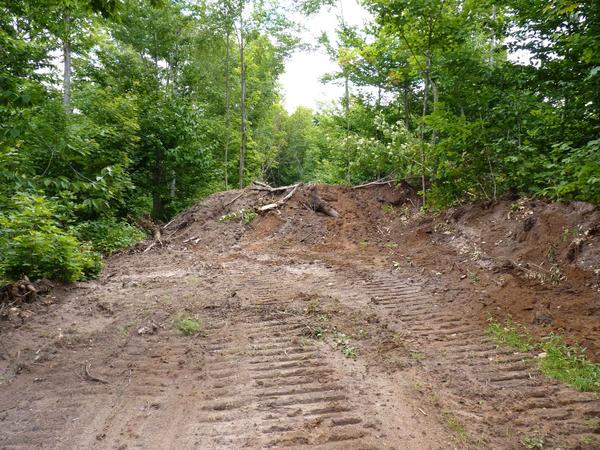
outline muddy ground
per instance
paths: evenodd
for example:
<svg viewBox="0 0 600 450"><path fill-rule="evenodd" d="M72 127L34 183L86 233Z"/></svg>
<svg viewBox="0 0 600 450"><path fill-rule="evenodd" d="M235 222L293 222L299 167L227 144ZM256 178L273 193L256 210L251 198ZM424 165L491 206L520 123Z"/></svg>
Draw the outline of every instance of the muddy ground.
<svg viewBox="0 0 600 450"><path fill-rule="evenodd" d="M247 225L240 220L219 221L226 214L272 202L283 196L255 191L233 191L214 195L177 217L163 232L162 242L147 251L150 241L109 259L100 280L56 288L38 301L11 310L0 324L0 448L336 448L340 449L557 448L600 448L600 400L540 375L531 353L519 353L497 346L484 332L489 317L523 322L537 338L555 332L587 347L590 357L600 362L600 210L588 204L561 204L513 199L456 208L436 215L419 213L418 197L408 188L383 185L360 189L320 186L319 194L340 213L337 219L312 212L306 186L281 208L259 216ZM198 335L183 336L174 325L184 314L202 323Z"/></svg>

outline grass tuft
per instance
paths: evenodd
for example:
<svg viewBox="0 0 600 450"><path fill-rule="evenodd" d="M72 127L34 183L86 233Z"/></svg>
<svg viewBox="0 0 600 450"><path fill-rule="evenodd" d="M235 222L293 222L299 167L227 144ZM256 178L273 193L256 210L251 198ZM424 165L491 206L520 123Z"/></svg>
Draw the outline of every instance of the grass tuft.
<svg viewBox="0 0 600 450"><path fill-rule="evenodd" d="M182 335L189 336L197 335L202 330L202 326L201 322L188 314L179 314L175 319L174 324L175 327Z"/></svg>
<svg viewBox="0 0 600 450"><path fill-rule="evenodd" d="M507 346L520 352L527 352L533 350L542 351L536 360L543 374L570 385L583 392L592 392L600 397L600 366L589 360L586 355L586 350L579 346L571 346L566 344L563 337L553 334L544 337L541 342L536 344L523 326L509 320L504 325L490 319L486 332L499 344Z"/></svg>
<svg viewBox="0 0 600 450"><path fill-rule="evenodd" d="M460 421L450 412L446 412L443 414L449 428L458 436L461 441L464 441L466 437L466 432L464 427Z"/></svg>
<svg viewBox="0 0 600 450"><path fill-rule="evenodd" d="M511 320L507 320L505 325L490 319L486 331L496 342L521 352L528 352L534 348L533 340L522 326Z"/></svg>
<svg viewBox="0 0 600 450"><path fill-rule="evenodd" d="M526 448L531 450L536 449L544 449L545 441L543 437L539 435L529 435L531 436L526 436L522 441L523 446Z"/></svg>
<svg viewBox="0 0 600 450"><path fill-rule="evenodd" d="M563 337L552 334L544 338L541 344L541 349L545 352L545 357L539 359L540 368L544 374L576 387L578 390L586 392L593 392L600 396L600 366L587 359L586 350L579 346L570 346L565 343Z"/></svg>
<svg viewBox="0 0 600 450"><path fill-rule="evenodd" d="M394 214L395 210L393 206L392 205L388 203L384 203L382 207L383 213L387 215L389 215Z"/></svg>

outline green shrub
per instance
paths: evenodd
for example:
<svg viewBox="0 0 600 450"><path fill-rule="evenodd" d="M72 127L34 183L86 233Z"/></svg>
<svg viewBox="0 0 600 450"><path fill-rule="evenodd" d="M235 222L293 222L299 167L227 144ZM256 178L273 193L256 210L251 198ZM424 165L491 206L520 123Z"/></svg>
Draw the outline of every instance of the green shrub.
<svg viewBox="0 0 600 450"><path fill-rule="evenodd" d="M201 332L202 328L202 323L191 315L184 313L178 315L175 319L174 324L175 328L183 335L187 336L191 336L196 335Z"/></svg>
<svg viewBox="0 0 600 450"><path fill-rule="evenodd" d="M100 255L91 251L89 246L81 244L75 236L61 228L55 217L55 205L42 197L24 194L19 194L11 200L12 206L9 212L0 214L0 278L14 280L25 274L31 279L46 278L59 281L71 282L92 277L98 274L102 266Z"/></svg>
<svg viewBox="0 0 600 450"><path fill-rule="evenodd" d="M84 222L73 227L75 234L82 241L89 242L94 250L105 254L109 254L132 246L146 237L145 233L140 229L125 222L119 222L112 218L94 221Z"/></svg>

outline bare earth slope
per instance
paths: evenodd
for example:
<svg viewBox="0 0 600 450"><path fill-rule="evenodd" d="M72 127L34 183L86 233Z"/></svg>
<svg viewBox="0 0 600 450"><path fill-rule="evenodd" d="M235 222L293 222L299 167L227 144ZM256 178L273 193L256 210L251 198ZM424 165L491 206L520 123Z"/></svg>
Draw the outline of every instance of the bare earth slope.
<svg viewBox="0 0 600 450"><path fill-rule="evenodd" d="M225 214L272 202L279 197L255 191L235 191L214 195L177 217L163 232L163 243L144 253L149 243L111 258L100 280L57 289L39 302L22 307L0 323L0 448L336 448L340 449L555 448L600 448L600 400L540 375L532 356L498 347L485 333L486 319L511 317L526 324L537 337L555 331L587 346L593 359L600 360L600 295L598 291L600 212L590 205L505 200L494 204L463 207L435 217L418 214L418 201L410 189L376 186L358 190L321 186L319 194L341 214L337 219L311 212L307 188L302 188L281 208L260 216L247 226L237 220L219 222ZM203 323L200 334L184 337L173 324L183 313Z"/></svg>

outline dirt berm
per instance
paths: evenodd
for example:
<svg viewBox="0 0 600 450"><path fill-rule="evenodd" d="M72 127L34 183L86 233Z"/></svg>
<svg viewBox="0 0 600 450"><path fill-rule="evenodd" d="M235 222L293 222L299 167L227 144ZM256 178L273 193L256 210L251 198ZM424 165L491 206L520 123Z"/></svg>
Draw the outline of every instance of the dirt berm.
<svg viewBox="0 0 600 450"><path fill-rule="evenodd" d="M57 288L36 301L14 308L0 324L0 448L326 448L349 449L381 448L414 449L478 448L600 448L600 399L542 375L536 362L539 351L518 352L498 345L485 331L489 320L511 320L523 324L537 340L553 332L587 348L588 357L600 363L600 209L584 203L561 204L529 199L507 199L459 207L437 214L421 213L418 195L408 186L375 185L359 189L327 186L300 186L286 202L263 213L259 208L282 200L291 191L243 190L214 194L173 219L163 230L160 243L149 241L109 259L100 280ZM335 218L313 210L315 187L319 197L339 214Z"/></svg>

